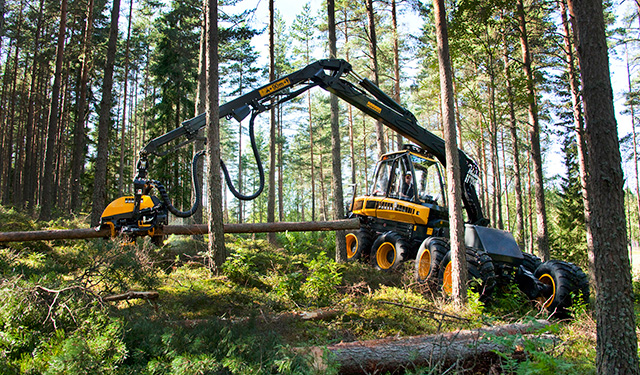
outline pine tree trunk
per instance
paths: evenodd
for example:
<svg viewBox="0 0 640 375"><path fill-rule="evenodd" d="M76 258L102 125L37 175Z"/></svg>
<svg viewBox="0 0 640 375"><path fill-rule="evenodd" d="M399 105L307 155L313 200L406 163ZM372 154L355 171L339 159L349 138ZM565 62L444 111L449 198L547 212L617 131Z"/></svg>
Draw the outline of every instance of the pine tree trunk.
<svg viewBox="0 0 640 375"><path fill-rule="evenodd" d="M276 112L273 107L270 112L269 143L269 195L267 198L267 222L272 223L276 221L276 133ZM273 82L276 78L275 43L275 15L274 0L269 0L269 82ZM276 245L276 237L274 233L269 233L267 239L271 245Z"/></svg>
<svg viewBox="0 0 640 375"><path fill-rule="evenodd" d="M209 170L208 183L209 207L208 218L209 240L209 251L210 259L214 262L209 265L215 272L219 271L227 256L224 239L222 200L221 158L220 141L219 100L218 51L219 38L218 29L218 5L216 0L209 0L207 8L207 63L206 67L207 93L206 105L207 109L207 150Z"/></svg>
<svg viewBox="0 0 640 375"><path fill-rule="evenodd" d="M504 61L505 65L506 87L509 115L509 127L511 139L513 156L514 189L515 201L515 210L516 218L514 236L520 248L524 250L524 222L523 199L522 192L521 171L519 149L519 141L517 133L517 121L515 112L513 88L512 88L508 50L506 46L506 37L505 39L505 46Z"/></svg>
<svg viewBox="0 0 640 375"><path fill-rule="evenodd" d="M23 188L26 172L24 168L25 144L25 132L26 124L23 116L25 109L22 105L17 116L21 119L17 124L16 153L13 183L12 192L13 190L13 206L21 209L24 205L23 198ZM29 60L28 62L29 57L25 57L23 77L20 82L22 82L20 91L22 96L26 93L27 75Z"/></svg>
<svg viewBox="0 0 640 375"><path fill-rule="evenodd" d="M128 92L127 92L129 77L129 60L130 48L131 30L133 10L133 1L130 0L130 5L128 21L128 28L125 48L124 65L123 101L122 109L123 108L121 127L120 144L120 161L119 168L118 191L119 191L118 195L121 196L124 194L124 184L125 178L124 174L125 158L126 131L127 119L126 117L127 113L127 108Z"/></svg>
<svg viewBox="0 0 640 375"><path fill-rule="evenodd" d="M362 135L363 151L363 156L362 161L363 159L364 172L365 188L365 192L368 193L369 191L368 169L367 144L367 132L366 119L365 114L362 114L362 120L363 118L362 125L363 131Z"/></svg>
<svg viewBox="0 0 640 375"><path fill-rule="evenodd" d="M393 33L393 59L394 81L394 100L399 104L401 104L400 91L400 67L399 44L398 30L397 19L396 0L392 0L391 3L392 25ZM403 145L403 136L396 132L396 145L398 150L402 149Z"/></svg>
<svg viewBox="0 0 640 375"><path fill-rule="evenodd" d="M366 6L368 18L368 30L370 53L372 67L373 81L376 86L379 86L379 72L377 54L377 42L375 26L375 16L373 4L373 0L366 0ZM382 123L380 120L376 120L376 132L378 156L384 155L387 151L386 143L384 133L384 128Z"/></svg>
<svg viewBox="0 0 640 375"><path fill-rule="evenodd" d="M588 209L588 194L587 190L588 162L584 131L584 120L582 110L582 102L580 96L579 74L576 70L574 55L574 42L576 42L575 35L572 35L567 17L566 0L560 0L562 21L564 30L564 42L571 94L574 124L576 135L577 154L584 208L585 221L588 221L589 210ZM633 113L633 105L631 106L632 116L632 122L635 122L635 116ZM634 141L635 143L635 125L633 125ZM637 202L640 209L640 193ZM638 175L637 162L636 164L636 178ZM629 88L631 88L631 84L629 80ZM640 227L640 217L638 224Z"/></svg>
<svg viewBox="0 0 640 375"><path fill-rule="evenodd" d="M118 22L120 6L120 0L114 0L111 16L111 22L104 73L102 95L98 125L98 136L97 153L95 165L94 188L92 202L91 225L95 226L99 224L101 215L106 206L107 194L106 186L107 180L107 170L109 139L109 131L111 119L110 113L112 105L113 74L117 43L118 33Z"/></svg>
<svg viewBox="0 0 640 375"><path fill-rule="evenodd" d="M538 254L543 261L550 260L550 253L548 239L547 219L544 190L544 182L542 168L542 159L540 141L537 102L534 87L532 66L529 48L523 0L518 0L517 4L520 30L520 37L523 59L523 68L527 79L526 80L528 94L529 130L530 142L534 176L534 183L537 225L536 242L538 249Z"/></svg>
<svg viewBox="0 0 640 375"><path fill-rule="evenodd" d="M206 111L206 94L207 90L206 79L206 42L207 18L205 14L202 21L202 28L200 41L197 90L195 104L195 111L194 115L198 115ZM192 215L191 220L193 224L201 224L203 221L203 209L199 209ZM204 175L204 163L199 163L196 176L199 185L203 187ZM205 143L203 139L198 139L194 142L193 151L194 155L204 149ZM195 235L191 237L197 241L203 241L203 235ZM191 201L197 200L195 188L192 192ZM202 6L203 12L207 9L207 0L203 0ZM198 133L198 138L204 137L204 131L202 128Z"/></svg>
<svg viewBox="0 0 640 375"><path fill-rule="evenodd" d="M341 138L339 124L339 110L338 99L336 95L331 94L330 98L331 116L330 114L331 130L332 162L332 186L334 202L333 206L334 210L334 219L343 219L345 215L344 210L344 198L342 184L341 153ZM335 0L327 0L329 41L329 52L330 58L336 58L337 54L337 43L335 19ZM336 251L335 258L337 262L347 262L345 231L336 231Z"/></svg>
<svg viewBox="0 0 640 375"><path fill-rule="evenodd" d="M9 205L11 201L11 170L13 157L14 139L14 126L13 122L16 98L16 94L18 59L20 48L16 39L15 53L12 64L6 64L5 75L5 85L8 85L8 79L12 80L7 100L8 102L8 110L3 112L2 116L0 116L0 123L5 130L2 144L4 153L2 163L2 169L1 200L2 204ZM8 67L12 67L11 75L8 72Z"/></svg>
<svg viewBox="0 0 640 375"><path fill-rule="evenodd" d="M71 202L70 206L71 212L77 212L80 208L80 178L84 168L86 141L86 132L85 127L87 108L87 88L89 69L89 53L93 28L93 14L94 0L89 0L87 6L87 16L84 33L83 42L83 52L81 74L78 86L77 117L74 132L74 146L72 159L71 196Z"/></svg>
<svg viewBox="0 0 640 375"><path fill-rule="evenodd" d="M327 205L328 207L327 198L327 189L325 189L324 162L323 158L324 154L324 149L321 144L320 148L319 161L320 186L321 196L321 210L320 217L322 221L328 220L328 214Z"/></svg>
<svg viewBox="0 0 640 375"><path fill-rule="evenodd" d="M490 54L489 70L490 80L490 131L491 135L490 139L491 157L493 176L494 208L495 216L494 227L501 229L503 229L502 206L502 200L501 198L502 192L500 166L500 158L498 152L498 130L495 97L495 81L494 60L493 55Z"/></svg>
<svg viewBox="0 0 640 375"><path fill-rule="evenodd" d="M446 160L447 190L449 205L450 247L452 267L452 296L458 305L466 304L467 296L466 289L467 275L466 248L464 242L464 225L462 216L459 153L457 146L457 141L452 76L446 19L446 12L443 0L437 0L433 2L440 77L440 91L444 133Z"/></svg>
<svg viewBox="0 0 640 375"><path fill-rule="evenodd" d="M23 196L29 213L35 204L35 195L36 173L31 173L36 169L35 156L36 149L35 145L36 131L36 125L37 121L35 111L35 103L37 96L37 92L36 88L39 63L39 43L42 26L42 17L44 4L44 0L40 0L38 18L34 38L34 49L33 63L31 73L31 79L28 97L27 124L25 154L25 162L24 169L31 172L26 174L23 189Z"/></svg>
<svg viewBox="0 0 640 375"><path fill-rule="evenodd" d="M284 199L283 192L284 194L283 177L284 179L283 172L283 129L282 106L278 106L277 109L278 116L277 127L278 131L277 140L277 157L278 185L278 213L279 221L284 221Z"/></svg>
<svg viewBox="0 0 640 375"><path fill-rule="evenodd" d="M310 158L311 168L310 172L311 174L311 203L312 207L311 214L311 221L315 221L316 215L316 192L315 185L316 187L315 174L314 147L313 129L312 122L311 96L309 91L307 94L308 102L308 112L309 130L310 152Z"/></svg>
<svg viewBox="0 0 640 375"><path fill-rule="evenodd" d="M576 19L578 43L577 48L582 79L586 143L589 157L589 175L587 182L589 215L587 225L589 233L589 257L595 282L597 331L596 368L598 374L640 374L637 350L637 343L630 263L627 248L627 232L625 220L623 184L624 178L622 169L609 68L608 50L602 5L602 1L588 0L568 0L571 17Z"/></svg>
<svg viewBox="0 0 640 375"><path fill-rule="evenodd" d="M356 166L355 143L355 129L353 115L353 108L349 103L348 108L349 139L350 151L350 159L351 179L351 183L354 190L356 187L356 172L357 174ZM347 20L346 8L343 8L345 14L344 15L345 20L343 21L344 25L344 42L348 47L349 40L349 23ZM346 61L349 62L350 60L350 53L349 49L350 48L346 47L345 56ZM355 194L355 189L353 193Z"/></svg>
<svg viewBox="0 0 640 375"><path fill-rule="evenodd" d="M53 182L53 178L55 165L55 149L56 145L55 140L58 129L58 102L60 94L60 89L62 77L62 70L67 12L67 0L62 0L60 14L60 29L59 27L56 55L56 67L51 95L51 102L49 110L47 143L44 164L44 175L48 177L42 181L42 188L41 211L39 217L40 220L50 220L52 209L55 203L55 198Z"/></svg>

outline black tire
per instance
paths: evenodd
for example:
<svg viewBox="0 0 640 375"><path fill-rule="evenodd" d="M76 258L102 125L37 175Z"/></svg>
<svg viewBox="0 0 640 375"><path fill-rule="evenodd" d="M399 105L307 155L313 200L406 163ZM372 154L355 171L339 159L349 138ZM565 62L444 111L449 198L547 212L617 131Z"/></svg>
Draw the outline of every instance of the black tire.
<svg viewBox="0 0 640 375"><path fill-rule="evenodd" d="M496 280L495 270L492 259L486 252L468 247L466 253L468 272L468 278L467 285L471 287L474 291L480 294L480 300L487 300L490 296L495 286ZM451 273L452 271L451 256L450 250L445 256L441 264L438 277L439 285L442 285L442 290L445 295L450 295L452 286Z"/></svg>
<svg viewBox="0 0 640 375"><path fill-rule="evenodd" d="M581 269L571 263L557 260L552 260L541 264L535 272L535 277L550 288L539 297L536 300L554 316L559 317L565 317L568 313L567 309L573 305L574 299L588 301L589 296L588 281L587 277Z"/></svg>
<svg viewBox="0 0 640 375"><path fill-rule="evenodd" d="M523 257L524 257L522 265L525 269L533 274L542 263L541 259L538 257L534 255L529 253L523 252Z"/></svg>
<svg viewBox="0 0 640 375"><path fill-rule="evenodd" d="M406 260L405 258L410 252L410 247L409 243L396 233L392 232L387 232L378 236L371 249L371 264L377 269L387 272L397 268L402 261Z"/></svg>
<svg viewBox="0 0 640 375"><path fill-rule="evenodd" d="M572 263L567 262L572 268L574 272L576 279L575 285L578 293L574 293L580 300L580 302L585 303L589 303L590 297L590 288L588 276L584 273L580 267Z"/></svg>
<svg viewBox="0 0 640 375"><path fill-rule="evenodd" d="M421 283L427 283L433 285L437 284L440 266L445 256L449 251L449 246L446 239L438 237L429 237L422 242L415 260L415 270L417 281Z"/></svg>
<svg viewBox="0 0 640 375"><path fill-rule="evenodd" d="M369 257L373 240L373 235L368 231L361 229L353 233L348 233L346 236L347 258L348 261L355 261L359 259L366 259Z"/></svg>

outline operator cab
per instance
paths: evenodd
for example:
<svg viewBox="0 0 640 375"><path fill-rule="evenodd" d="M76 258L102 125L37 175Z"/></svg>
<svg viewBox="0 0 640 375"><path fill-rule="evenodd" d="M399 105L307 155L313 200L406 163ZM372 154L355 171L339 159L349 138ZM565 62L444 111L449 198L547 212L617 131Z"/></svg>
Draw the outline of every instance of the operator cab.
<svg viewBox="0 0 640 375"><path fill-rule="evenodd" d="M352 207L351 214L361 218L362 222L370 231L382 233L389 231L393 231L402 235L411 240L421 241L428 236L445 236L448 232L448 212L445 191L445 181L441 164L431 155L416 146L406 144L403 150L383 155L377 165L370 188L366 195L354 197Z"/></svg>
<svg viewBox="0 0 640 375"><path fill-rule="evenodd" d="M413 145L405 145L404 150L383 155L376 169L370 191L368 196L392 198L420 204L429 207L437 206L442 208L446 207L445 184L440 163L424 151Z"/></svg>

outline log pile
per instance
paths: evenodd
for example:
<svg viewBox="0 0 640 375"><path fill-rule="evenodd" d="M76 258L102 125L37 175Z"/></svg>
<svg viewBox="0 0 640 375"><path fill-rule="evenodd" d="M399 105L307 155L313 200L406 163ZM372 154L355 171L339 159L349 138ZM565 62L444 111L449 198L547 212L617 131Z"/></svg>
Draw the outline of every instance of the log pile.
<svg viewBox="0 0 640 375"><path fill-rule="evenodd" d="M496 351L505 351L513 348L506 348L502 340L493 340L497 337L511 335L522 335L536 331L550 324L544 320L538 320L531 323L520 323L470 330L464 330L434 335L428 335L400 338L392 338L336 344L326 348L314 347L304 350L311 355L314 366L319 373L324 372L330 366L338 365L340 374L355 374L392 373L402 369L418 367L449 366L453 364L472 362Z"/></svg>

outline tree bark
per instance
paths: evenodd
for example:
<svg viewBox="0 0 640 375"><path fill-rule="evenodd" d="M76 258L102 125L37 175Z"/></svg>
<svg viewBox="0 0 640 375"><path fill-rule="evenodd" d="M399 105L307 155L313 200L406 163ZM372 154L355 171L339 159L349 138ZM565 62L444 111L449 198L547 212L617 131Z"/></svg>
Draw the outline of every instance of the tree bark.
<svg viewBox="0 0 640 375"><path fill-rule="evenodd" d="M393 33L393 60L394 82L394 100L399 104L401 104L400 91L400 66L399 45L399 41L397 19L397 13L396 0L392 0L391 3L392 25ZM396 132L396 145L398 150L402 149L403 145L403 136Z"/></svg>
<svg viewBox="0 0 640 375"><path fill-rule="evenodd" d="M2 144L3 159L0 163L2 166L2 170L1 199L2 204L9 205L11 201L10 197L11 193L11 178L10 180L12 166L14 141L14 124L13 124L15 104L17 97L16 88L18 79L17 75L18 71L19 55L20 49L18 40L15 41L15 52L12 64L8 63L6 64L4 84L9 87L8 79L11 79L10 90L3 90L8 102L8 111L3 110L0 116L0 124L5 129ZM8 73L9 67L13 68L11 74ZM7 91L11 94L6 95ZM20 20L19 24L23 24Z"/></svg>
<svg viewBox="0 0 640 375"><path fill-rule="evenodd" d="M377 54L377 40L375 26L375 16L373 4L373 0L366 0L366 6L368 18L368 30L370 53L371 66L373 77L373 81L376 86L379 86L379 72ZM384 126L380 120L376 120L376 132L378 156L385 154L387 150L384 133Z"/></svg>
<svg viewBox="0 0 640 375"><path fill-rule="evenodd" d="M44 175L47 176L42 182L42 188L41 211L39 217L40 220L50 220L52 208L55 202L53 179L55 164L55 149L56 145L55 140L58 129L58 104L62 75L62 66L63 62L67 12L67 0L62 0L60 14L60 25L58 35L56 54L56 67L51 95L51 102L49 111L47 140L45 157L44 162Z"/></svg>
<svg viewBox="0 0 640 375"><path fill-rule="evenodd" d="M208 212L209 252L210 266L215 272L219 271L226 258L226 251L224 239L222 199L221 158L220 141L219 102L218 47L219 43L218 22L218 5L216 0L209 0L207 8L207 65L206 69L207 91L206 103L207 109L207 150L209 170L208 175L208 191L209 201Z"/></svg>
<svg viewBox="0 0 640 375"><path fill-rule="evenodd" d="M515 208L516 218L514 236L520 248L524 251L524 217L523 202L519 148L519 141L517 131L517 121L515 113L514 98L510 68L509 57L505 37L504 65L506 80L506 87L509 115L509 127L511 139L513 156L514 189L515 201Z"/></svg>
<svg viewBox="0 0 640 375"><path fill-rule="evenodd" d="M538 254L543 261L550 260L550 253L548 239L547 219L544 190L544 181L542 169L542 157L541 153L537 101L534 86L531 58L529 48L523 0L518 0L517 4L520 30L520 37L523 59L523 67L526 77L527 90L528 94L529 130L534 177L534 184L537 224L536 243L538 247Z"/></svg>
<svg viewBox="0 0 640 375"><path fill-rule="evenodd" d="M119 174L118 185L118 195L121 196L124 194L124 184L125 178L124 174L125 158L125 145L127 118L127 108L128 92L127 92L129 76L129 60L130 48L131 30L133 10L133 0L130 0L130 5L128 21L127 37L125 46L124 67L123 101L122 109L123 108L121 125L120 154Z"/></svg>
<svg viewBox="0 0 640 375"><path fill-rule="evenodd" d="M461 197L459 151L457 147L457 141L451 64L450 59L445 5L443 0L436 0L434 4L435 27L438 50L438 55L440 78L441 107L443 120L446 159L447 191L449 206L450 246L452 269L452 296L457 304L461 306L466 303L467 297L466 289L467 275L466 248L464 242L464 227L462 214Z"/></svg>
<svg viewBox="0 0 640 375"><path fill-rule="evenodd" d="M339 112L338 97L331 93L330 98L331 116L330 114L331 130L332 162L332 186L334 201L333 207L335 219L341 219L345 217L344 208L344 198L342 184L341 153L341 138L339 125ZM337 56L337 43L335 17L335 0L327 0L329 43L329 56L334 60ZM335 258L337 262L343 262L347 261L345 231L336 231L336 251Z"/></svg>
<svg viewBox="0 0 640 375"><path fill-rule="evenodd" d="M519 323L471 330L463 330L441 334L398 338L389 338L356 342L340 343L323 348L317 347L305 348L304 352L309 354L316 370L320 373L327 371L329 365L338 366L340 374L363 374L394 373L400 369L420 367L436 367L443 370L455 362L472 362L495 351L515 350L515 347L507 347L494 338L511 335L521 335L537 331L549 325L549 321L539 320L528 324Z"/></svg>
<svg viewBox="0 0 640 375"><path fill-rule="evenodd" d="M269 159L268 191L267 210L267 222L271 223L275 222L275 204L276 188L275 184L276 164L276 116L275 109L271 108L270 114ZM274 0L269 0L269 56L270 60L269 65L269 81L272 82L276 79L275 72L275 17ZM269 244L276 245L276 237L273 233L267 236Z"/></svg>
<svg viewBox="0 0 640 375"><path fill-rule="evenodd" d="M195 103L195 115L198 115L206 111L206 95L207 91L206 76L206 48L207 26L207 21L206 12L208 0L203 0L202 5L203 12L202 27L200 42L198 73L198 79ZM196 177L200 186L203 186L204 174L204 166L202 162L198 164ZM198 139L194 142L193 151L193 156L205 148L205 143L203 139ZM203 224L203 210L197 210L191 218L193 224ZM197 241L203 241L202 235L196 235L192 237ZM198 132L198 138L204 137L204 128ZM193 188L191 200L194 201L198 198L195 197L196 192Z"/></svg>
<svg viewBox="0 0 640 375"><path fill-rule="evenodd" d="M118 23L120 7L120 0L114 0L111 16L111 21L104 74L103 82L102 95L98 125L98 136L97 153L95 165L94 188L92 202L91 225L95 226L99 224L101 215L106 206L107 192L106 188L109 135L109 131L111 118L113 75L118 35Z"/></svg>
<svg viewBox="0 0 640 375"><path fill-rule="evenodd" d="M80 178L84 169L86 141L86 133L85 126L87 110L87 87L89 71L89 54L92 34L93 32L93 14L94 0L89 0L87 6L87 15L84 33L83 42L82 62L80 79L78 85L77 115L74 132L74 145L72 157L71 175L71 193L70 212L77 212L80 208Z"/></svg>
<svg viewBox="0 0 640 375"><path fill-rule="evenodd" d="M35 204L36 180L36 173L32 172L36 170L35 154L36 150L35 144L36 140L36 125L37 121L35 111L35 103L37 96L37 92L36 88L39 64L38 59L39 54L40 34L41 34L44 3L44 0L40 0L39 10L34 39L34 52L30 86L28 97L27 128L26 135L25 158L25 170L31 172L26 174L23 189L23 195L27 209L30 213Z"/></svg>
<svg viewBox="0 0 640 375"><path fill-rule="evenodd" d="M597 332L596 369L598 374L640 374L640 370L637 352L637 342L631 278L631 270L627 248L627 232L624 207L623 176L610 77L608 53L602 2L595 0L568 0L570 16L575 19L579 65L582 79L586 144L589 157L587 185L588 197L588 215L587 219L589 258L595 284Z"/></svg>

